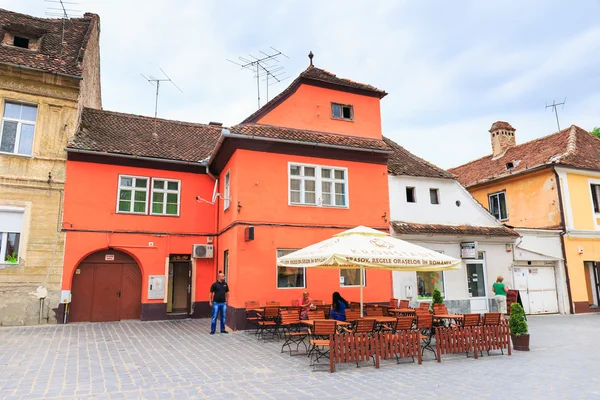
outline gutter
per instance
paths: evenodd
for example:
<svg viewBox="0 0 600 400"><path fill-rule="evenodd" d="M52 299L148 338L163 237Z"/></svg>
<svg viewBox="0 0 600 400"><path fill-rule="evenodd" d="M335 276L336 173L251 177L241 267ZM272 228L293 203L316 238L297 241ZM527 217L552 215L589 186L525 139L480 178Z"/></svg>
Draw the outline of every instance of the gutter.
<svg viewBox="0 0 600 400"><path fill-rule="evenodd" d="M500 176L495 178L480 182L478 182L468 186L465 186L467 189L476 188L480 186L484 186L494 182L519 176L525 174L535 172L542 170L546 168L555 168L552 166L557 164L544 164L539 166L528 169L512 174Z"/></svg>
<svg viewBox="0 0 600 400"><path fill-rule="evenodd" d="M561 223L562 232L560 233L561 241L561 246L562 254L564 262L565 274L567 286L567 291L569 302L569 310L570 314L574 314L572 296L570 284L570 280L567 260L564 239L566 232L566 225L564 215L564 208L562 194L562 189L560 183L560 178L557 171L555 167L553 167L552 170L556 179L557 189L559 200Z"/></svg>
<svg viewBox="0 0 600 400"><path fill-rule="evenodd" d="M30 71L48 73L48 74L62 76L67 77L78 80L83 80L83 76L68 75L70 74L61 73L53 71L48 71L41 69L34 68L18 64L3 62L0 64L6 65L20 69L22 69Z"/></svg>
<svg viewBox="0 0 600 400"><path fill-rule="evenodd" d="M142 156L128 155L115 153L101 152L88 150L84 150L71 148L64 148L67 152L84 154L106 156L139 160L167 163L198 166L204 167L208 172L207 163L203 161L199 162L195 162L178 160L169 160L158 158L148 157ZM211 177L215 177L211 175Z"/></svg>

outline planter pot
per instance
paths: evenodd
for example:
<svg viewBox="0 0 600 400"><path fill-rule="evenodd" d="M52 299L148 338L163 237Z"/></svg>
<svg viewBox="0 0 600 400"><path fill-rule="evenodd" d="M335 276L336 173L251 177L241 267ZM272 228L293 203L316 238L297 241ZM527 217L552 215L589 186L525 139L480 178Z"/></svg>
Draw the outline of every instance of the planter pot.
<svg viewBox="0 0 600 400"><path fill-rule="evenodd" d="M514 350L525 351L529 351L529 344L530 336L529 334L525 334L520 336L516 336L512 334L511 335Z"/></svg>

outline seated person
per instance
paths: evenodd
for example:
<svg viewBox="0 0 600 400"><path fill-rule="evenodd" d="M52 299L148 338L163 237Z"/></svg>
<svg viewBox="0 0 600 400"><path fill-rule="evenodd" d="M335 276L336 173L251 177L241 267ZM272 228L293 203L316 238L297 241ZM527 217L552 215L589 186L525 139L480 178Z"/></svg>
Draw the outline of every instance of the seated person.
<svg viewBox="0 0 600 400"><path fill-rule="evenodd" d="M315 308L314 307L312 303L312 299L309 296L309 292L304 291L306 292L303 292L303 297L299 300L298 301L298 306L300 306L300 319L308 319L308 312L311 308Z"/></svg>
<svg viewBox="0 0 600 400"><path fill-rule="evenodd" d="M345 313L345 309L349 307L349 303L338 293L340 292L334 292L332 299L332 308L330 312L330 318L336 320L341 321L345 321L346 319Z"/></svg>

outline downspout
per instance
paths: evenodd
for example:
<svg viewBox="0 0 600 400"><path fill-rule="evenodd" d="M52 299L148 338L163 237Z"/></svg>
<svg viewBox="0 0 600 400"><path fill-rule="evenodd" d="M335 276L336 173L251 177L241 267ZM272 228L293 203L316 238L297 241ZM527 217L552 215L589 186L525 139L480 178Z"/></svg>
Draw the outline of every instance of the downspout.
<svg viewBox="0 0 600 400"><path fill-rule="evenodd" d="M216 276L218 269L218 261L219 257L218 248L218 244L219 234L218 236L219 228L219 200L220 196L217 196L215 200L215 206L216 204L215 213L215 235L213 238L213 245L215 257L214 266L213 264L215 275ZM212 174L209 169L209 165L208 164L205 166L207 175L211 177L215 181L215 185L218 181L217 177ZM219 188L217 186L217 193Z"/></svg>
<svg viewBox="0 0 600 400"><path fill-rule="evenodd" d="M564 238L566 231L566 225L565 220L562 193L562 189L560 183L560 178L554 166L553 171L555 176L557 187L559 203L560 210L561 224L561 247L564 265L566 281L567 285L567 291L569 302L569 310L570 314L574 314L572 297L569 274L568 266L565 247Z"/></svg>

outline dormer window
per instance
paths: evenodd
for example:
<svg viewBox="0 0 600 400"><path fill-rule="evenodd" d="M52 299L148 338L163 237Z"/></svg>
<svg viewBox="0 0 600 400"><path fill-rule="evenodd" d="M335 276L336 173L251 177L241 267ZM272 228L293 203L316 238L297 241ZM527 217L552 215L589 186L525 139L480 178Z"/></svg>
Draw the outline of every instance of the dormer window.
<svg viewBox="0 0 600 400"><path fill-rule="evenodd" d="M22 37L18 36L14 36L13 46L28 49L29 47L29 39L27 38Z"/></svg>
<svg viewBox="0 0 600 400"><path fill-rule="evenodd" d="M514 163L512 162L508 162L506 165L506 170L510 170L514 168Z"/></svg>
<svg viewBox="0 0 600 400"><path fill-rule="evenodd" d="M331 103L331 114L332 118L337 119L352 121L353 119L353 105L347 105L336 103Z"/></svg>

